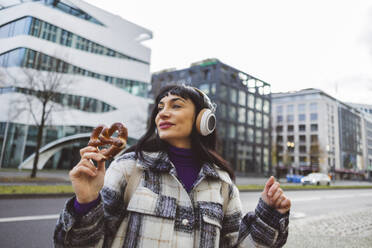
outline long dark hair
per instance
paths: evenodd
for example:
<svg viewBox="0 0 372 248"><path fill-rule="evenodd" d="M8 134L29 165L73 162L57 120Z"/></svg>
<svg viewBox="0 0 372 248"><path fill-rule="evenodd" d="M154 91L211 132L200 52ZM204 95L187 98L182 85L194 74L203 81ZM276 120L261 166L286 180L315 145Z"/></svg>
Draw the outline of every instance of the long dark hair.
<svg viewBox="0 0 372 248"><path fill-rule="evenodd" d="M195 114L199 113L202 109L207 107L202 96L197 91L190 87L179 85L169 85L160 89L160 93L156 96L153 109L149 121L147 131L139 140L136 145L134 145L126 150L125 153L132 152L134 151L137 158L145 160L142 151L152 152L167 151L169 144L166 142L160 139L156 132L156 126L155 119L158 113L158 104L162 98L170 94L179 96L185 99L190 99L195 106ZM232 180L235 180L235 175L228 162L221 157L216 150L217 140L217 133L216 129L210 134L206 136L199 135L195 123L191 133L191 149L197 156L201 162L206 162L213 163L229 174Z"/></svg>

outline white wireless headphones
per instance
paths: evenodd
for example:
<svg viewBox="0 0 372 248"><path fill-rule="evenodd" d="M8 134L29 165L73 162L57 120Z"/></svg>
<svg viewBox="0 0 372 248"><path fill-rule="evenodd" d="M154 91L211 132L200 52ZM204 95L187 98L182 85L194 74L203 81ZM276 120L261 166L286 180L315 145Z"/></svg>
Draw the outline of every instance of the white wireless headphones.
<svg viewBox="0 0 372 248"><path fill-rule="evenodd" d="M209 98L205 93L198 89L194 87L190 87L203 97L204 101L204 104L209 107L207 108L203 108L198 114L196 118L196 124L197 130L201 135L206 136L210 134L215 130L216 124L216 115L215 117L216 104L213 104Z"/></svg>

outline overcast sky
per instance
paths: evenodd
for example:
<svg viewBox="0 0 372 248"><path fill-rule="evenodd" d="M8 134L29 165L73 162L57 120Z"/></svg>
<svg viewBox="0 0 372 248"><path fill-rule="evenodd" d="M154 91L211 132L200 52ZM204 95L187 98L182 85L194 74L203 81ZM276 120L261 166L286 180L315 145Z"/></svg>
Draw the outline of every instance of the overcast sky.
<svg viewBox="0 0 372 248"><path fill-rule="evenodd" d="M153 32L154 38L144 44L152 49L151 72L174 67L180 69L188 67L191 63L208 58L216 58L225 63L271 84L272 92L279 92L297 90L305 88L318 88L343 101L372 104L372 1L368 0L234 0L227 1L213 0L140 0L131 1L124 0L85 0L90 3L146 28Z"/></svg>

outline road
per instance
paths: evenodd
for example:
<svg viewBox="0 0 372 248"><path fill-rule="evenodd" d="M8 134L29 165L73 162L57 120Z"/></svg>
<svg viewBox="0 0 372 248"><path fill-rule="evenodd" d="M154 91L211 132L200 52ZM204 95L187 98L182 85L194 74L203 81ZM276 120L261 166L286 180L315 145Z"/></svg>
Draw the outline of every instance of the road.
<svg viewBox="0 0 372 248"><path fill-rule="evenodd" d="M372 190L321 190L317 191L289 191L285 193L292 201L289 237L285 247L372 247ZM52 247L52 237L57 217L67 198L46 198L44 199L18 199L0 200L0 247L5 247L10 248L17 247L33 247L37 248L46 247ZM245 212L254 210L260 195L260 192L243 192L241 195L242 204Z"/></svg>

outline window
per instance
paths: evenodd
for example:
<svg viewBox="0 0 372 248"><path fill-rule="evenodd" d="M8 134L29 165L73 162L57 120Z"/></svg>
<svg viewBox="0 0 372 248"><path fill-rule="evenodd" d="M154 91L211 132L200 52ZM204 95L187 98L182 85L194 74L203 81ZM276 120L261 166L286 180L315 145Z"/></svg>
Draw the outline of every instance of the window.
<svg viewBox="0 0 372 248"><path fill-rule="evenodd" d="M298 120L301 121L306 121L306 115L304 114L299 114L298 116Z"/></svg>
<svg viewBox="0 0 372 248"><path fill-rule="evenodd" d="M311 113L310 115L310 119L311 121L315 121L318 120L318 116L317 113Z"/></svg>
<svg viewBox="0 0 372 248"><path fill-rule="evenodd" d="M282 143L283 141L283 136L279 135L278 135L276 139L277 143Z"/></svg>
<svg viewBox="0 0 372 248"><path fill-rule="evenodd" d="M306 108L306 104L299 104L298 107L298 112L305 112Z"/></svg>
<svg viewBox="0 0 372 248"><path fill-rule="evenodd" d="M300 162L306 162L306 157L304 156L300 156L299 158Z"/></svg>
<svg viewBox="0 0 372 248"><path fill-rule="evenodd" d="M252 94L248 94L248 107L254 109L254 95Z"/></svg>
<svg viewBox="0 0 372 248"><path fill-rule="evenodd" d="M203 83L205 84L200 84L199 87L199 89L203 92L208 95L210 94L209 89L209 84L207 83Z"/></svg>
<svg viewBox="0 0 372 248"><path fill-rule="evenodd" d="M294 136L292 135L288 136L287 135L287 140L290 142L294 142Z"/></svg>
<svg viewBox="0 0 372 248"><path fill-rule="evenodd" d="M276 132L282 132L283 130L283 126L279 125L276 127Z"/></svg>
<svg viewBox="0 0 372 248"><path fill-rule="evenodd" d="M270 111L270 102L268 100L264 100L263 105L263 110L265 113L269 113Z"/></svg>
<svg viewBox="0 0 372 248"><path fill-rule="evenodd" d="M237 103L237 90L233 88L230 88L230 101L233 103Z"/></svg>
<svg viewBox="0 0 372 248"><path fill-rule="evenodd" d="M306 131L306 125L299 125L299 131Z"/></svg>
<svg viewBox="0 0 372 248"><path fill-rule="evenodd" d="M316 124L311 124L311 131L318 131L318 125Z"/></svg>
<svg viewBox="0 0 372 248"><path fill-rule="evenodd" d="M277 114L281 114L283 111L283 106L280 105L276 107L276 110Z"/></svg>
<svg viewBox="0 0 372 248"><path fill-rule="evenodd" d="M246 94L245 92L240 90L239 93L239 104L243 106L246 106Z"/></svg>
<svg viewBox="0 0 372 248"><path fill-rule="evenodd" d="M227 87L225 85L221 84L219 88L219 97L223 100L227 100L227 95L228 97L227 92Z"/></svg>
<svg viewBox="0 0 372 248"><path fill-rule="evenodd" d="M282 123L283 119L283 116L282 115L278 115L277 118L277 123Z"/></svg>
<svg viewBox="0 0 372 248"><path fill-rule="evenodd" d="M262 114L258 112L256 114L256 126L258 127L262 127L262 122L263 124L262 118Z"/></svg>
<svg viewBox="0 0 372 248"><path fill-rule="evenodd" d="M226 118L227 117L226 113L227 111L227 107L225 103L220 103L222 104L218 104L220 105L219 108L216 109L219 109L220 113L222 118Z"/></svg>
<svg viewBox="0 0 372 248"><path fill-rule="evenodd" d="M234 124L230 124L228 130L228 137L232 139L235 139L236 135L236 126Z"/></svg>
<svg viewBox="0 0 372 248"><path fill-rule="evenodd" d="M299 135L299 141L302 142L306 142L306 136L304 135Z"/></svg>
<svg viewBox="0 0 372 248"><path fill-rule="evenodd" d="M228 110L229 114L229 119L232 120L236 120L236 111L237 113L236 108L235 106L230 106L228 107L229 111Z"/></svg>
<svg viewBox="0 0 372 248"><path fill-rule="evenodd" d="M238 128L238 139L242 141L246 140L245 139L245 127L243 125L239 125Z"/></svg>
<svg viewBox="0 0 372 248"><path fill-rule="evenodd" d="M246 119L246 109L242 107L239 107L238 117L238 121L242 123L245 123Z"/></svg>
<svg viewBox="0 0 372 248"><path fill-rule="evenodd" d="M261 111L262 109L262 99L259 97L257 97L256 100L256 105L255 105L257 110Z"/></svg>
<svg viewBox="0 0 372 248"><path fill-rule="evenodd" d="M292 123L294 120L294 116L292 115L287 115L287 121L288 123Z"/></svg>
<svg viewBox="0 0 372 248"><path fill-rule="evenodd" d="M300 145L299 148L299 152L302 153L306 153L306 146L302 145Z"/></svg>
<svg viewBox="0 0 372 248"><path fill-rule="evenodd" d="M287 128L288 133L289 132L293 132L294 130L294 126L292 125L288 125Z"/></svg>
<svg viewBox="0 0 372 248"><path fill-rule="evenodd" d="M253 143L254 141L254 132L253 128L248 128L247 131L247 138L248 142L249 142Z"/></svg>
<svg viewBox="0 0 372 248"><path fill-rule="evenodd" d="M277 152L281 153L282 151L283 153L283 146L277 146Z"/></svg>
<svg viewBox="0 0 372 248"><path fill-rule="evenodd" d="M248 124L250 125L254 125L254 112L252 110L248 110Z"/></svg>
<svg viewBox="0 0 372 248"><path fill-rule="evenodd" d="M311 135L311 142L314 143L318 142L318 135Z"/></svg>
<svg viewBox="0 0 372 248"><path fill-rule="evenodd" d="M287 113L293 113L294 109L294 105L290 104L292 105L287 105Z"/></svg>
<svg viewBox="0 0 372 248"><path fill-rule="evenodd" d="M310 103L310 111L312 112L316 112L317 110L317 103L316 102L314 103Z"/></svg>

